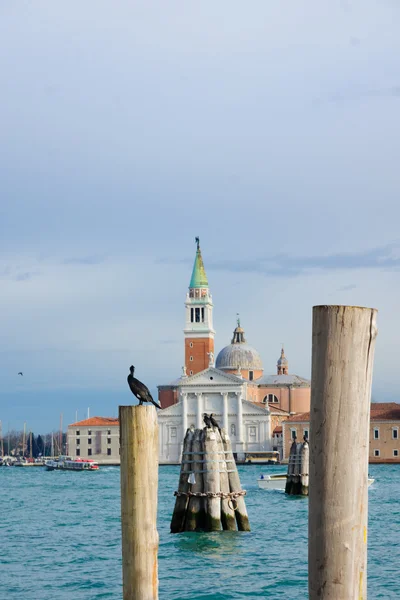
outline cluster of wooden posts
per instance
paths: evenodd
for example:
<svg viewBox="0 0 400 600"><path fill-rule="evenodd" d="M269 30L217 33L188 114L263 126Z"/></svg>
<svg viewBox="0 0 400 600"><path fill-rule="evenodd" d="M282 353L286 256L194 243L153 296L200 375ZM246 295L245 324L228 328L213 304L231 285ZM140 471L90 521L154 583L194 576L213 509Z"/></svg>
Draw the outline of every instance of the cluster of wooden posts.
<svg viewBox="0 0 400 600"><path fill-rule="evenodd" d="M366 600L367 563L368 449L372 369L376 332L376 310L357 307L333 306L318 306L313 309L312 366L310 426L308 572L309 600ZM153 406L121 406L119 411L121 443L121 502L123 577L123 600L158 600L158 587L157 563L158 535L156 527L158 475L158 435L156 411ZM180 481L171 531L233 528L233 510L243 500L243 496L225 497L228 476L229 493L241 491L240 482L230 483L235 469L225 437L215 430L206 429L187 432ZM299 487L303 471L301 461L306 459L309 444L300 444L300 473L295 472L294 456L298 454L298 446L292 446L293 469L288 482L293 490ZM242 512L234 510L237 526L245 529L245 506ZM204 495L186 495L197 490ZM219 467L225 463L225 470Z"/></svg>
<svg viewBox="0 0 400 600"><path fill-rule="evenodd" d="M179 533L185 531L207 531L232 530L251 531L244 499L245 492L241 487L240 480L232 451L231 441L225 430L204 427L204 429L188 429L184 439L179 484L178 489L175 493L176 501L171 523L171 533Z"/></svg>
<svg viewBox="0 0 400 600"><path fill-rule="evenodd" d="M285 493L289 495L295 495L308 496L309 492L309 447L308 440L304 439L303 443L299 443L294 439L291 446L288 464L287 478L286 480Z"/></svg>

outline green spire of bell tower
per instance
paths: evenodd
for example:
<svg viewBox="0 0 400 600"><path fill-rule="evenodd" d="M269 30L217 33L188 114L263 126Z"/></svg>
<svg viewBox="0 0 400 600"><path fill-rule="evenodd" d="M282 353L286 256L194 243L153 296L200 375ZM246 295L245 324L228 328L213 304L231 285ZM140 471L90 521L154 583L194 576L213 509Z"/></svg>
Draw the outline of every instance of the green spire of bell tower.
<svg viewBox="0 0 400 600"><path fill-rule="evenodd" d="M197 250L189 288L208 288L208 282L201 253L200 246L200 241L198 236L195 239L197 246Z"/></svg>

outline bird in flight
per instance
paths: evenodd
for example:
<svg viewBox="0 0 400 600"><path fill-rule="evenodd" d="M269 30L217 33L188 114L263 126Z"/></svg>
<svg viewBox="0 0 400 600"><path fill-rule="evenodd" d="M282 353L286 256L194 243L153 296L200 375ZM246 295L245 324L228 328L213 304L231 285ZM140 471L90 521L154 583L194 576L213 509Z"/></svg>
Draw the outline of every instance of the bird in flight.
<svg viewBox="0 0 400 600"><path fill-rule="evenodd" d="M23 376L23 373L22 372L18 372L18 376L19 375Z"/></svg>
<svg viewBox="0 0 400 600"><path fill-rule="evenodd" d="M134 377L134 366L130 366L130 373L127 378L128 384L131 391L139 400L139 405L141 405L145 402L150 402L158 408L162 408L153 398L147 386L140 381Z"/></svg>

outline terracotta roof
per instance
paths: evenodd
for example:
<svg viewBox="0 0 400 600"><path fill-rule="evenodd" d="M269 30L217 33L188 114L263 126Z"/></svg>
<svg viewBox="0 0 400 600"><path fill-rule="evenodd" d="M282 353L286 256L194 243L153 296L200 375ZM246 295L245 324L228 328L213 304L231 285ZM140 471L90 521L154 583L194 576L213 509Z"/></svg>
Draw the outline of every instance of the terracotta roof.
<svg viewBox="0 0 400 600"><path fill-rule="evenodd" d="M269 403L268 405L271 412L272 413L283 413L287 415L289 415L289 412L279 407L274 405L274 403Z"/></svg>
<svg viewBox="0 0 400 600"><path fill-rule="evenodd" d="M389 403L371 403L371 421L380 420L400 420L400 404L393 402Z"/></svg>
<svg viewBox="0 0 400 600"><path fill-rule="evenodd" d="M390 420L400 420L400 404L393 402L389 403L371 403L371 414L370 419L371 421ZM291 422L309 422L310 418L310 412L290 416L284 423Z"/></svg>
<svg viewBox="0 0 400 600"><path fill-rule="evenodd" d="M294 415L291 416L284 421L284 423L293 422L309 422L310 418L310 414L311 413L307 412L305 413L301 413Z"/></svg>
<svg viewBox="0 0 400 600"><path fill-rule="evenodd" d="M88 426L119 426L119 421L117 418L105 417L100 417L96 416L88 419L76 422L71 424L70 427L75 426L79 426L83 427Z"/></svg>
<svg viewBox="0 0 400 600"><path fill-rule="evenodd" d="M274 434L282 433L283 428L281 427L283 426L277 426L273 431Z"/></svg>

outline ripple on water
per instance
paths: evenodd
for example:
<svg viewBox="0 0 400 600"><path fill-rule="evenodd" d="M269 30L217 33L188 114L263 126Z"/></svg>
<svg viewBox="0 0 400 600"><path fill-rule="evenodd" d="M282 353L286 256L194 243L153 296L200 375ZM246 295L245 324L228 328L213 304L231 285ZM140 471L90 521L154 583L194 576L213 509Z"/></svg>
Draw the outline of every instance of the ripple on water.
<svg viewBox="0 0 400 600"><path fill-rule="evenodd" d="M69 600L116 599L122 596L121 569L120 500L119 468L107 467L96 473L58 473L35 469L0 469L0 499L2 510L0 525L3 567L0 578L2 596L10 600L18 600L27 596L44 600ZM256 486L256 476L274 467L240 467L242 484L249 491L246 500L252 529L251 533L219 532L207 534L188 533L171 536L169 529L179 471L178 467L160 467L158 526L160 536L159 559L160 596L164 600L210 600L278 598L302 600L307 598L307 533L308 499L287 498L282 492L264 492ZM369 490L369 541L368 589L370 598L400 598L397 570L400 559L400 501L399 468L394 465L374 465L369 468L376 482Z"/></svg>

